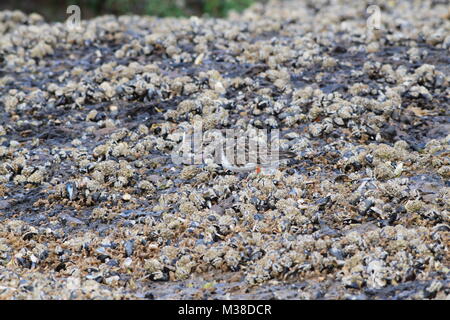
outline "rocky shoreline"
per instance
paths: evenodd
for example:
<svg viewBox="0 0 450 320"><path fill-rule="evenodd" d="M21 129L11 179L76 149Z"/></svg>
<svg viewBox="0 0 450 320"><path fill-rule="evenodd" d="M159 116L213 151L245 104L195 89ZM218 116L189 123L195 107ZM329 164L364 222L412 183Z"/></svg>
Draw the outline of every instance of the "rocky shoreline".
<svg viewBox="0 0 450 320"><path fill-rule="evenodd" d="M82 22L76 31L64 24L45 22L40 15L0 11L0 299L265 299L449 299L450 91L450 9L446 1L380 1L381 30L367 30L367 1L341 1L337 4L314 0L260 3L239 14L232 14L226 19L196 18L183 19L130 16L105 16ZM280 129L282 144L298 155L273 175L230 172L214 162L200 165L173 164L170 155L183 139L183 134L201 122L205 129Z"/></svg>

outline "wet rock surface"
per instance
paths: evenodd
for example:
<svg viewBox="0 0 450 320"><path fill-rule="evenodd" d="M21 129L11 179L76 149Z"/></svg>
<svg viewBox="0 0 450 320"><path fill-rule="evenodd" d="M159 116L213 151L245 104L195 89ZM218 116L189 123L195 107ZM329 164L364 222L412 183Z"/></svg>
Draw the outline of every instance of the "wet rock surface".
<svg viewBox="0 0 450 320"><path fill-rule="evenodd" d="M209 298L284 299L445 299L449 297L449 183L450 13L448 3L436 1L390 1L380 6L382 29L369 31L366 24L368 2L290 1L256 6L226 19L162 19L132 16L107 16L85 21L74 31L64 24L45 22L39 15L0 11L0 298L205 299ZM280 129L283 143L298 155L275 174L233 173L211 163L200 165L173 164L171 156L188 130L201 121L205 129Z"/></svg>

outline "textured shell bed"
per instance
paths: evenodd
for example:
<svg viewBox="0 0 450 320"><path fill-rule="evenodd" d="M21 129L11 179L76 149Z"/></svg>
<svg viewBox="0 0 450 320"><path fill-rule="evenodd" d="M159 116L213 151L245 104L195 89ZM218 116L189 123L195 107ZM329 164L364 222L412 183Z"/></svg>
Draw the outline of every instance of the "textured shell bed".
<svg viewBox="0 0 450 320"><path fill-rule="evenodd" d="M258 4L240 14L232 14L226 19L196 18L179 19L130 16L106 16L85 21L74 31L64 24L45 22L40 15L0 11L0 299L60 298L64 299L209 298L352 299L449 299L450 287L449 272L450 114L450 8L447 1L377 1L381 12L381 30L368 30L366 9L374 1L306 1ZM283 145L298 155L273 175L231 172L211 162L200 165L174 164L170 157L185 133L201 122L204 129L280 129Z"/></svg>

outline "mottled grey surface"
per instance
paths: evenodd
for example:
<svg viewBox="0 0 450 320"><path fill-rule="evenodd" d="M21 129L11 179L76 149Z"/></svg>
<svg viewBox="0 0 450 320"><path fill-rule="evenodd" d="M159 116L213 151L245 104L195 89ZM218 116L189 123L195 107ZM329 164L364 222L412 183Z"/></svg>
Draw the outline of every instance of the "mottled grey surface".
<svg viewBox="0 0 450 320"><path fill-rule="evenodd" d="M382 29L369 33L366 26L368 1L341 1L335 4L312 0L257 6L227 19L159 19L148 17L102 17L82 22L79 30L71 31L62 23L46 23L37 15L25 15L19 12L0 12L0 299L60 298L69 299L104 298L206 299L210 298L283 299L449 299L449 182L450 14L448 3L429 1L380 1ZM205 129L281 129L282 145L298 154L274 175L229 172L213 162L200 165L173 165L170 155L185 133L201 121Z"/></svg>

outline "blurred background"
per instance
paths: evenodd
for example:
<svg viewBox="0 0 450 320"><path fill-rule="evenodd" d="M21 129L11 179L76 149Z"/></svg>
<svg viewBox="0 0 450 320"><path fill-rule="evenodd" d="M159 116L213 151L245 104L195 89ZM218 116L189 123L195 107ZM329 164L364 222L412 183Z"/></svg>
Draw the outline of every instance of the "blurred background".
<svg viewBox="0 0 450 320"><path fill-rule="evenodd" d="M110 14L145 14L163 17L172 16L177 17L195 15L207 15L217 17L225 17L231 10L241 11L248 7L255 2L264 2L268 0L31 0L0 0L0 10L20 10L26 13L36 12L44 16L46 20L53 21L51 20L61 21L67 18L66 9L69 5L75 4L80 6L82 14L82 19L88 19L97 15Z"/></svg>

